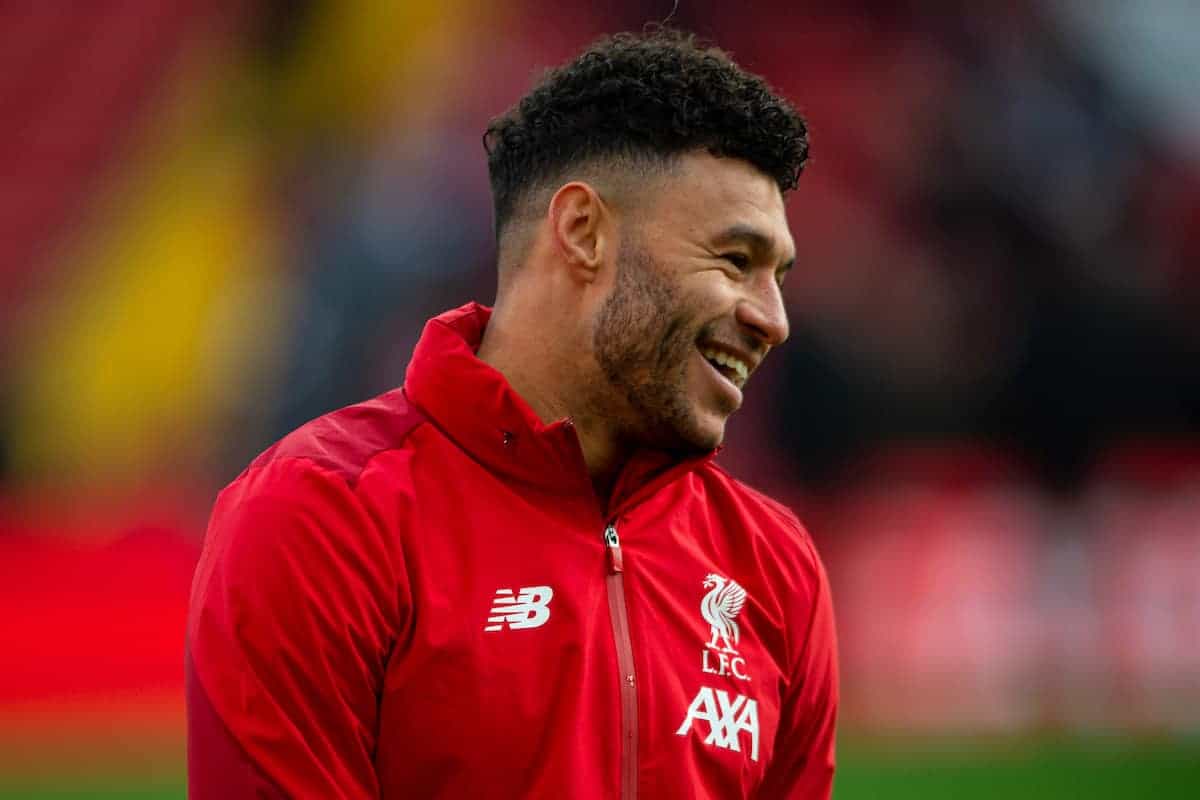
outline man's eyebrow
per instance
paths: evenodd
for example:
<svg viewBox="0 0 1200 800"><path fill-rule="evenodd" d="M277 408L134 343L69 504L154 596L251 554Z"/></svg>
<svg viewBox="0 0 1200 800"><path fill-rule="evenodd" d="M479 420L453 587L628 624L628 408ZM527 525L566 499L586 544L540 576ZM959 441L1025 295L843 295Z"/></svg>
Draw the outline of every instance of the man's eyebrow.
<svg viewBox="0 0 1200 800"><path fill-rule="evenodd" d="M750 248L755 257L764 257L774 251L774 238L759 229L747 224L740 223L731 226L723 231L714 238L714 245L719 246L733 244L742 244ZM778 270L785 272L791 269L795 260L794 256L779 265Z"/></svg>

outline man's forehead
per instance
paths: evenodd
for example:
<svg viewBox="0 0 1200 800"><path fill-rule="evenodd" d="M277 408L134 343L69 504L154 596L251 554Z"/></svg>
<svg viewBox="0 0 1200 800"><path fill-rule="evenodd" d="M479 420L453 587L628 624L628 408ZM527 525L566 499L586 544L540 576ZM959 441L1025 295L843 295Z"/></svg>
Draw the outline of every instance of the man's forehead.
<svg viewBox="0 0 1200 800"><path fill-rule="evenodd" d="M716 157L702 153L689 154L681 159L680 167L668 177L659 201L661 211L705 237L716 238L754 240L756 244L769 245L787 256L794 248L788 225L782 193L773 179L750 164L738 159Z"/></svg>
<svg viewBox="0 0 1200 800"><path fill-rule="evenodd" d="M766 217L785 218L782 194L774 180L750 164L739 159L715 157L706 153L683 155L678 168L665 176L663 201L670 206L694 214L698 212L724 213L753 211Z"/></svg>
<svg viewBox="0 0 1200 800"><path fill-rule="evenodd" d="M743 159L718 156L705 151L694 151L679 155L676 167L670 174L679 182L705 188L714 193L733 193L742 194L748 192L761 195L763 199L772 198L782 200L778 185L769 175Z"/></svg>

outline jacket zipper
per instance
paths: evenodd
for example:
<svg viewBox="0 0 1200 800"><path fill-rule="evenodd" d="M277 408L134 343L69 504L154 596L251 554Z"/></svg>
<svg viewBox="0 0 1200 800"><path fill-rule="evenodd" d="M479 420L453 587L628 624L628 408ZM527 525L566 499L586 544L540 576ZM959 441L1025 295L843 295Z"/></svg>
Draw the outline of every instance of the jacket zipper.
<svg viewBox="0 0 1200 800"><path fill-rule="evenodd" d="M635 673L623 581L623 560L616 525L611 523L604 529L604 539L607 551L608 573L606 577L608 601L617 653L620 684L622 732L621 741L621 797L625 800L635 800L637 793L637 699Z"/></svg>

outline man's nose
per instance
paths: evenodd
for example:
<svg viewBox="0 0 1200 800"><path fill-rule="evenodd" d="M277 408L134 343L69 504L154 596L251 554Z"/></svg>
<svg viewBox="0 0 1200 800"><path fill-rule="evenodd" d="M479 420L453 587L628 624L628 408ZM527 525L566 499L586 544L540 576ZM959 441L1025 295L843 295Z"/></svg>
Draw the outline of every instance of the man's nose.
<svg viewBox="0 0 1200 800"><path fill-rule="evenodd" d="M750 330L753 335L769 347L775 347L785 342L789 334L789 325L780 288L772 275L747 285L747 294L739 301L737 309L737 319L740 324Z"/></svg>

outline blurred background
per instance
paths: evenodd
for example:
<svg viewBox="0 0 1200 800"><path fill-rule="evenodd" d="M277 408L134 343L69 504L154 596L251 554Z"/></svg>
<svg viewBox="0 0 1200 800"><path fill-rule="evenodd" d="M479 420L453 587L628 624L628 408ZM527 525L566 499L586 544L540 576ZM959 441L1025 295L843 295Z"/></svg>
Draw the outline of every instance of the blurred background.
<svg viewBox="0 0 1200 800"><path fill-rule="evenodd" d="M1084 0L960 4L940 2L747 3L683 0L671 22L714 40L792 99L811 121L813 159L788 207L800 258L786 288L794 335L760 372L722 456L731 471L791 503L813 531L831 574L839 620L844 690L837 797L1168 797L1200 787L1200 5ZM310 418L400 384L411 348L429 315L494 293L490 206L481 131L541 74L599 35L666 18L671 2L510 2L97 0L89 3L10 3L0 7L0 651L0 795L18 797L183 797L182 634L189 583L213 494L272 440Z"/></svg>

